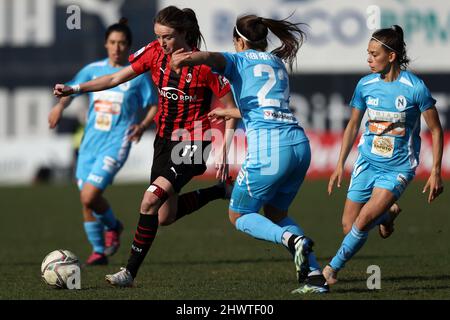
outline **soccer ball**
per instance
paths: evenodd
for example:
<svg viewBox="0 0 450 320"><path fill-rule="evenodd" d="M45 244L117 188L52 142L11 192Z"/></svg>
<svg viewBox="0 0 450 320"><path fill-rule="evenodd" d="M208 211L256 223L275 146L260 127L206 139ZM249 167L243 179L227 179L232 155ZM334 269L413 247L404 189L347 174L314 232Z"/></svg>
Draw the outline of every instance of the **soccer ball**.
<svg viewBox="0 0 450 320"><path fill-rule="evenodd" d="M79 280L80 272L79 260L76 255L70 251L61 249L50 252L44 259L41 265L41 275L44 282L54 288L68 288L70 289L74 288L74 284L79 286L80 278Z"/></svg>

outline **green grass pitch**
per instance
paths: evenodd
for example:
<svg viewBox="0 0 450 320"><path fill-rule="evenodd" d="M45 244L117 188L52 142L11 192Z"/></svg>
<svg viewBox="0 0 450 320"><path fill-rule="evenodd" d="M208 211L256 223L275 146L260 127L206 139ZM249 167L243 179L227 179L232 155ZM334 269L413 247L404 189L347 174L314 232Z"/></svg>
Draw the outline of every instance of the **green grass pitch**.
<svg viewBox="0 0 450 320"><path fill-rule="evenodd" d="M450 299L450 226L448 212L450 205L448 190L430 206L422 193L423 181L417 181L410 185L399 203L403 210L397 221L395 234L383 241L376 232L372 232L366 245L352 260L340 274L340 280L330 294L302 296L290 294L291 290L297 288L294 267L287 250L278 245L256 240L235 230L229 222L227 214L227 201L221 200L215 201L173 225L159 229L157 238L139 273L135 288L119 289L110 287L104 280L104 274L118 271L126 262L137 222L141 197L146 184L111 186L105 194L125 226L120 251L111 258L109 265L82 270L82 290L57 290L47 287L40 278L40 264L45 255L55 249L70 249L84 262L91 251L84 234L76 186L0 187L0 276L0 299L184 299L188 300L205 299L258 299L277 300L300 299ZM291 209L291 214L315 241L315 253L323 266L337 250L343 238L340 222L346 189L342 187L331 197L326 196L326 181L305 181ZM381 268L381 290L367 290L367 267L376 264ZM209 183L194 181L182 191L188 191Z"/></svg>

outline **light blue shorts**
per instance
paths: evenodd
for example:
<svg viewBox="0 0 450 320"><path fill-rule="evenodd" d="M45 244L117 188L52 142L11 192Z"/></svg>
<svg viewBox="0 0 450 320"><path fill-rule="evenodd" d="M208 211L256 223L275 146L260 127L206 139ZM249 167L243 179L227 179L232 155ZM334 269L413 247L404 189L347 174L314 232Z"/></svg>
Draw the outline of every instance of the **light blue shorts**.
<svg viewBox="0 0 450 320"><path fill-rule="evenodd" d="M276 148L268 150L259 151L258 153L248 154L246 159L237 177L231 197L229 208L238 213L243 214L259 212L260 208L265 204L269 204L281 210L286 211L294 199L303 181L310 164L311 158L311 154L309 142L305 142L294 145Z"/></svg>
<svg viewBox="0 0 450 320"><path fill-rule="evenodd" d="M347 198L354 202L365 203L371 198L373 188L378 188L385 189L393 193L396 199L399 199L409 183L415 177L415 172L389 170L377 167L366 161L363 157L359 156L355 163L351 178L350 184L347 195Z"/></svg>
<svg viewBox="0 0 450 320"><path fill-rule="evenodd" d="M115 176L125 162L128 156L129 148L126 150L121 150L126 152L123 156L122 154L119 161L118 152L113 150L96 155L88 153L80 153L78 157L77 163L76 176L79 190L81 190L86 182L104 191L108 185L112 183Z"/></svg>

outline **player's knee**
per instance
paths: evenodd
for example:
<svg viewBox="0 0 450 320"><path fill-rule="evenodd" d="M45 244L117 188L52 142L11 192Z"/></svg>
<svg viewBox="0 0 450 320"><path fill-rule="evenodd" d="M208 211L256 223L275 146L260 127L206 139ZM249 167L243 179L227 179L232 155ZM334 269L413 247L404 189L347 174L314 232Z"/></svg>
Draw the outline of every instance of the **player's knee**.
<svg viewBox="0 0 450 320"><path fill-rule="evenodd" d="M229 219L232 225L235 226L236 226L236 221L240 216L241 218L241 215L232 211L229 211Z"/></svg>
<svg viewBox="0 0 450 320"><path fill-rule="evenodd" d="M352 224L346 222L342 222L343 231L344 235L346 235L350 232L352 228Z"/></svg>
<svg viewBox="0 0 450 320"><path fill-rule="evenodd" d="M143 214L157 214L158 208L159 210L159 204L158 206L159 201L157 198L153 199L154 198L144 198L141 203L140 212ZM161 226L161 221L160 224Z"/></svg>
<svg viewBox="0 0 450 320"><path fill-rule="evenodd" d="M96 195L94 193L90 192L86 192L82 190L80 194L80 200L83 206L89 209L93 209L97 200L98 200Z"/></svg>

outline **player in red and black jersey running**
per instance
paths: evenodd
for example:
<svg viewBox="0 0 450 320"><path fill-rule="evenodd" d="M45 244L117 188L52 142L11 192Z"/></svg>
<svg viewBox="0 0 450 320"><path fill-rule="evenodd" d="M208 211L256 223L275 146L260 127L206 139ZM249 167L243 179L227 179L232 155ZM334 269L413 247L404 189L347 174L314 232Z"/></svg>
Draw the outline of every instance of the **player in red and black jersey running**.
<svg viewBox="0 0 450 320"><path fill-rule="evenodd" d="M205 158L211 146L210 125L208 117L214 95L227 108L236 108L228 80L212 72L211 68L205 65L183 68L180 74L172 71L169 64L173 52L182 48L186 51L198 51L202 39L195 13L189 8L181 10L172 5L161 10L155 18L154 31L158 38L129 57L130 65L113 74L105 76L75 86L55 85L54 94L59 97L81 92L98 91L113 87L130 80L149 70L159 93L159 110L155 120L157 124L157 133L154 144L154 153L150 186L144 194L141 206L139 220L127 266L115 274L106 276L107 281L116 286L131 286L140 266L151 246L159 225L169 225L183 216L199 209L212 200L229 197L231 186L224 183L177 196L181 189L195 176L203 174L206 169ZM226 130L226 136L223 140L223 146L219 149L224 155L231 140L233 130ZM227 170L227 165L223 162L216 165L218 178L224 180ZM235 120L228 120L225 129L235 129ZM215 159L225 159L220 155Z"/></svg>

